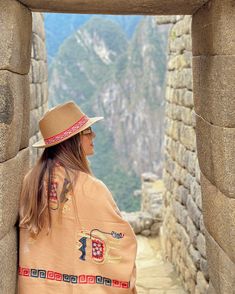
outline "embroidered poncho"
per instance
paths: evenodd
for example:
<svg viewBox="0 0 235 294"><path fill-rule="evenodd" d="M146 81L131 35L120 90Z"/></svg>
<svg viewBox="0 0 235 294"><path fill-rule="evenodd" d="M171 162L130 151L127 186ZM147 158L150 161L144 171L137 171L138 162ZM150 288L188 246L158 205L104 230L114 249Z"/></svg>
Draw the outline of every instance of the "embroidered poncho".
<svg viewBox="0 0 235 294"><path fill-rule="evenodd" d="M107 294L136 293L135 285L136 271L135 262L137 245L135 235L129 224L122 218L109 190L101 181L83 172L79 172L78 178L72 189L68 178L63 167L59 166L55 168L50 196L51 221L52 226L49 234L42 230L36 239L32 239L26 229L20 228L19 268L18 275L18 294L73 294L78 293Z"/></svg>

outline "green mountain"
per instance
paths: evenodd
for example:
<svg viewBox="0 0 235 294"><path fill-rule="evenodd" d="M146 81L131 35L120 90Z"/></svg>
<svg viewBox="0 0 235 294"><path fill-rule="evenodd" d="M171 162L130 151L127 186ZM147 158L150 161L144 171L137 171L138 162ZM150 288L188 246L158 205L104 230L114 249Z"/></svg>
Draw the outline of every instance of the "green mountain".
<svg viewBox="0 0 235 294"><path fill-rule="evenodd" d="M44 20L47 39L46 37L48 60L49 64L57 53L58 49L65 39L79 29L83 25L91 18L95 16L91 14L76 14L54 13L44 13ZM120 25L128 38L129 39L132 35L136 27L142 18L142 16L134 16L112 15L100 15L100 17L111 20L116 23Z"/></svg>
<svg viewBox="0 0 235 294"><path fill-rule="evenodd" d="M60 47L57 55L49 68L49 81L51 96L50 104L55 104L68 99L69 97L82 104L85 111L89 111L93 100L91 101L93 96L104 83L109 80L110 76L115 68L115 62L119 55L120 55L126 51L128 43L126 37L119 25L109 20L96 17L94 17L87 22L81 29L65 40Z"/></svg>
<svg viewBox="0 0 235 294"><path fill-rule="evenodd" d="M97 115L105 115L105 120L95 125L94 129L96 133L95 145L96 155L90 158L92 168L96 176L105 182L112 192L121 210L131 211L139 209L140 204L138 198L133 197L133 191L140 188L140 176L142 172L149 171L160 172L162 133L164 75L166 64L166 49L167 30L160 33L153 17L145 17L138 26L130 41L120 25L107 19L96 17L92 17L82 27L63 42L49 69L49 80L50 102L51 106L69 100L73 100L81 106L82 110L90 116Z"/></svg>

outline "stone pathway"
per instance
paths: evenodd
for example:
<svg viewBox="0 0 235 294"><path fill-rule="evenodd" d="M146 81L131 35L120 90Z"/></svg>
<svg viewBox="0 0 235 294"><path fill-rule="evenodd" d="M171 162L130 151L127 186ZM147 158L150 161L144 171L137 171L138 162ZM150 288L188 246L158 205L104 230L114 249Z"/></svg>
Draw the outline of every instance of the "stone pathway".
<svg viewBox="0 0 235 294"><path fill-rule="evenodd" d="M137 265L137 282L136 282L138 294L185 294L186 292L184 291L179 278L174 270L173 266L170 262L166 262L162 260L161 252L160 237L156 237L154 238L137 235L138 246L137 259L136 263Z"/></svg>

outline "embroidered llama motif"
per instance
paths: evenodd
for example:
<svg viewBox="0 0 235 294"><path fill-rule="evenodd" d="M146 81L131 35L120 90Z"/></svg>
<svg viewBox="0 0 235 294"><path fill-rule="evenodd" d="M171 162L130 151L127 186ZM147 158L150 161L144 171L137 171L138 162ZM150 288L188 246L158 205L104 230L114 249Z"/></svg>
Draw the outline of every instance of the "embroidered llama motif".
<svg viewBox="0 0 235 294"><path fill-rule="evenodd" d="M98 229L94 229L90 231L84 230L78 233L77 249L83 254L79 257L81 260L100 264L107 263L120 263L122 256L112 251L120 251L120 241L124 236L124 234L112 231L111 233L102 231Z"/></svg>
<svg viewBox="0 0 235 294"><path fill-rule="evenodd" d="M58 202L57 191L58 183L54 180L52 180L50 187L49 199L50 207L50 208L54 210L58 209L59 204Z"/></svg>
<svg viewBox="0 0 235 294"><path fill-rule="evenodd" d="M71 182L66 178L64 178L64 181L62 190L60 196L60 202L62 203L64 203L69 199L66 197L68 192L70 192L71 188Z"/></svg>
<svg viewBox="0 0 235 294"><path fill-rule="evenodd" d="M55 174L52 178L51 184L50 186L49 201L49 205L50 209L55 210L56 210L59 208L59 204L64 204L69 200L72 198L68 195L67 195L71 190L71 182L66 178L64 178L63 187L58 200L58 187L59 185ZM66 207L63 207L63 213L67 210L69 210L68 204ZM48 192L47 184L45 184L45 190L47 194L47 190Z"/></svg>

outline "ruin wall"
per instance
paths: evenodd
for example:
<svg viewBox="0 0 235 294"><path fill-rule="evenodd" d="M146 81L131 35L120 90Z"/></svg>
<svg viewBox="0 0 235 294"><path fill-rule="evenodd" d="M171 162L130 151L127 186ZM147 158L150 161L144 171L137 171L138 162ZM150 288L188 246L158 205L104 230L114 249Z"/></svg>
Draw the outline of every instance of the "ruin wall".
<svg viewBox="0 0 235 294"><path fill-rule="evenodd" d="M190 293L206 293L209 279L206 252L205 236L202 209L202 204L200 180L200 171L197 158L195 126L195 118L192 86L192 59L191 28L191 16L174 16L168 17L158 17L158 23L172 23L172 27L169 34L168 49L168 63L166 84L165 141L165 145L164 149L165 155L164 182L166 190L163 197L163 224L161 233L163 241L164 256L175 265L176 270L180 276L186 290Z"/></svg>
<svg viewBox="0 0 235 294"><path fill-rule="evenodd" d="M0 293L16 294L17 268L17 247L18 242L17 227L19 199L23 177L29 169L30 153L34 161L36 157L37 151L31 151L28 144L38 140L38 118L43 114L46 109L47 101L47 77L46 60L45 37L42 14L37 13L32 15L29 9L17 2L12 0L2 0L0 3L0 18L2 22L1 28L0 57L0 180L0 258L1 262L0 271ZM30 64L30 53L32 57ZM33 23L33 33L31 29Z"/></svg>

